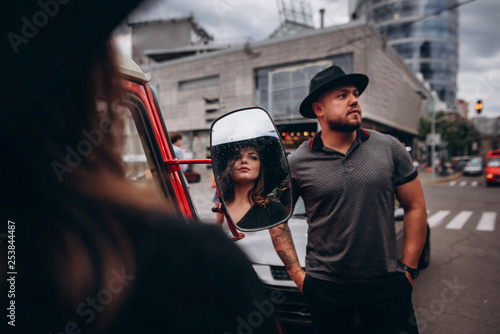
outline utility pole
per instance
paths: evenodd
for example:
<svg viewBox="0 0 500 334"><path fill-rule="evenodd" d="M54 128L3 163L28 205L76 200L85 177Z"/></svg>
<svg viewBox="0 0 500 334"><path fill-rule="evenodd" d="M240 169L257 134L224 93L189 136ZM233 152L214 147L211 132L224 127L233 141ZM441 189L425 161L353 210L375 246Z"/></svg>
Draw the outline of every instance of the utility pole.
<svg viewBox="0 0 500 334"><path fill-rule="evenodd" d="M448 119L446 115L441 118L437 120L436 119L436 112L435 109L432 113L431 124L431 133L429 143L430 141L431 147L431 167L432 165L431 179L435 179L436 176L435 171L436 164L435 157L435 147L437 144L441 144L441 139L440 134L436 134L435 129L435 124L439 122L444 121Z"/></svg>
<svg viewBox="0 0 500 334"><path fill-rule="evenodd" d="M431 129L431 167L432 165L431 179L435 179L436 175L435 174L435 168L436 164L435 159L435 140L436 136L435 129L435 121L436 111L434 110L432 114Z"/></svg>

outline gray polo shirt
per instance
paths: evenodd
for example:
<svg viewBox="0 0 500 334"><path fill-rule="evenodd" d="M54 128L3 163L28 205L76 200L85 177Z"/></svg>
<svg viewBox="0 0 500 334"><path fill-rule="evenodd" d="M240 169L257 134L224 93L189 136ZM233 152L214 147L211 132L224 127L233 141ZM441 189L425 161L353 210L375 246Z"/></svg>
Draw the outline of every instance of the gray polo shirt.
<svg viewBox="0 0 500 334"><path fill-rule="evenodd" d="M396 138L371 130L359 129L355 140L346 155L323 146L320 132L311 141L303 143L289 158L294 200L299 196L303 198L308 219L308 240L306 258L306 271L311 277L342 283L355 283L372 282L403 273L402 265L397 257L394 215L394 197L395 187L412 180L418 175L404 146Z"/></svg>

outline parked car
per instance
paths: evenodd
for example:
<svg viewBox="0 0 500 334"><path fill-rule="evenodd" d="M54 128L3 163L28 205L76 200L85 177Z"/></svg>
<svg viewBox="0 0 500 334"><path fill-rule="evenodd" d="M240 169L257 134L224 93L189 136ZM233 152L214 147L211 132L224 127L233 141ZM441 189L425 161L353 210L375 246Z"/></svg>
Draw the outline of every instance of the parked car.
<svg viewBox="0 0 500 334"><path fill-rule="evenodd" d="M282 296L283 303L275 305L275 314L278 320L285 326L292 326L307 329L312 326L309 308L305 299L289 276L281 260L275 252L268 230L257 232L246 232L246 237L237 243L250 259L256 272L265 285L267 296ZM301 266L305 268L305 261L308 225L303 201L300 197L295 207L293 215L288 224L292 234L295 247ZM401 257L403 242L403 208L395 208L395 226L398 249L398 253ZM419 269L426 269L430 262L430 229L428 225L427 239L419 263Z"/></svg>
<svg viewBox="0 0 500 334"><path fill-rule="evenodd" d="M486 160L486 164L484 172L485 176L485 182L486 186L490 186L494 184L500 184L500 148L495 150L491 150L487 153Z"/></svg>
<svg viewBox="0 0 500 334"><path fill-rule="evenodd" d="M466 163L463 169L463 174L466 175L479 175L483 173L483 162L482 158L478 157L475 157Z"/></svg>
<svg viewBox="0 0 500 334"><path fill-rule="evenodd" d="M451 166L455 172L461 172L465 166L472 158L471 156L455 156L457 157L453 157L452 160Z"/></svg>

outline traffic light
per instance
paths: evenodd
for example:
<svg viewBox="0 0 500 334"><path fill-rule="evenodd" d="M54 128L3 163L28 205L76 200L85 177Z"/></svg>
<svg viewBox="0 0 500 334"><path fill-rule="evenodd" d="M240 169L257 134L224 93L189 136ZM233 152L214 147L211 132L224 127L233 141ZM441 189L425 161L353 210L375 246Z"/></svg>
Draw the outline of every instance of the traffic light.
<svg viewBox="0 0 500 334"><path fill-rule="evenodd" d="M482 111L483 105L481 100L478 100L476 104L476 107L475 107L477 114L480 114Z"/></svg>

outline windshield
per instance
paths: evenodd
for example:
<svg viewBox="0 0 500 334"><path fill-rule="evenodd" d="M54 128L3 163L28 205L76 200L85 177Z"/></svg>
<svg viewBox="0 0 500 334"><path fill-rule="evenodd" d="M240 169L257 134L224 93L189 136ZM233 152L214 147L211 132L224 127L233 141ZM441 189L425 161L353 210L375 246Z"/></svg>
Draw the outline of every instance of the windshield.
<svg viewBox="0 0 500 334"><path fill-rule="evenodd" d="M500 167L500 158L493 158L489 159L489 160L487 164L488 167Z"/></svg>
<svg viewBox="0 0 500 334"><path fill-rule="evenodd" d="M469 166L477 166L482 164L481 159L477 158L475 158L471 160L466 164Z"/></svg>

